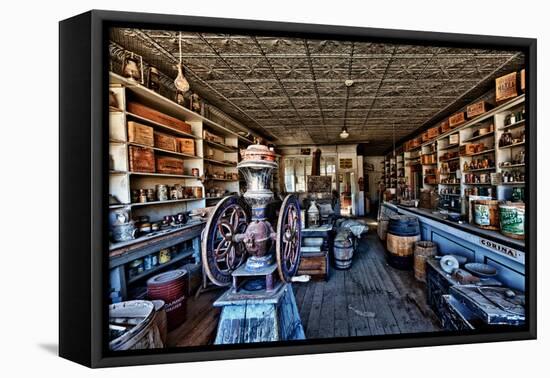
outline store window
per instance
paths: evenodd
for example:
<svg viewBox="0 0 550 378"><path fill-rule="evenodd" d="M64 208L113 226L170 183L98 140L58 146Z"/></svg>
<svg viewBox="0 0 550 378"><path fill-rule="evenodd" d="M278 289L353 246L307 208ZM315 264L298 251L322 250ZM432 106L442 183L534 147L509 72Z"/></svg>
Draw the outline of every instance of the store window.
<svg viewBox="0 0 550 378"><path fill-rule="evenodd" d="M285 181L285 188L287 192L306 192L307 177L310 175L312 166L312 157L288 157L284 159ZM336 157L325 157L321 156L321 163L320 172L321 176L331 176L334 190L336 187Z"/></svg>

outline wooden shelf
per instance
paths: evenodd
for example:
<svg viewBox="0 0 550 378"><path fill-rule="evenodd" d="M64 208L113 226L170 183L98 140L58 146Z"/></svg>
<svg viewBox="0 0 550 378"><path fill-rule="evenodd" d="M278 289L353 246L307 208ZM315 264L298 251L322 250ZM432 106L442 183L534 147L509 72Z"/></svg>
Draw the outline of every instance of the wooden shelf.
<svg viewBox="0 0 550 378"><path fill-rule="evenodd" d="M505 146L501 147L499 147L500 150L512 148L520 146L522 146L526 143L524 142L525 141L521 142Z"/></svg>
<svg viewBox="0 0 550 378"><path fill-rule="evenodd" d="M446 193L439 193L440 196L453 196L458 197L462 196L460 194Z"/></svg>
<svg viewBox="0 0 550 378"><path fill-rule="evenodd" d="M236 179L232 179L218 178L205 178L205 181L212 180L210 181L215 181L232 182L237 182L240 180Z"/></svg>
<svg viewBox="0 0 550 378"><path fill-rule="evenodd" d="M515 123L499 128L499 130L507 130L513 128L520 127L525 125L525 120L522 120Z"/></svg>
<svg viewBox="0 0 550 378"><path fill-rule="evenodd" d="M140 203L132 203L126 206L137 207L149 206L167 204L184 202L197 201L203 200L205 198L186 198L182 199L173 200L159 201L155 201Z"/></svg>
<svg viewBox="0 0 550 378"><path fill-rule="evenodd" d="M439 161L442 163L458 160L460 159L460 156L457 156L457 157L441 160Z"/></svg>
<svg viewBox="0 0 550 378"><path fill-rule="evenodd" d="M487 168L473 169L465 171L463 171L464 174L474 172L491 171L496 169L496 167L489 167Z"/></svg>
<svg viewBox="0 0 550 378"><path fill-rule="evenodd" d="M463 155L462 157L469 157L483 155L485 154L494 152L496 150L493 148L491 149L489 149L479 152L467 155Z"/></svg>
<svg viewBox="0 0 550 378"><path fill-rule="evenodd" d="M237 152L239 148L235 147L226 145L204 139L203 138L203 142L208 145L216 149L218 149L224 152Z"/></svg>
<svg viewBox="0 0 550 378"><path fill-rule="evenodd" d="M475 186L496 186L490 183L464 183L464 185Z"/></svg>
<svg viewBox="0 0 550 378"><path fill-rule="evenodd" d="M439 185L462 185L459 183L439 183Z"/></svg>
<svg viewBox="0 0 550 378"><path fill-rule="evenodd" d="M198 179L200 178L195 176L189 175L179 175L169 174L157 173L137 172L128 172L130 175L139 176L164 177L180 178L200 180Z"/></svg>
<svg viewBox="0 0 550 378"><path fill-rule="evenodd" d="M498 185L525 185L525 182L508 182L504 183L504 182Z"/></svg>
<svg viewBox="0 0 550 378"><path fill-rule="evenodd" d="M492 136L494 136L494 130L493 132L485 133L487 134L480 135L466 139L467 140L462 141L462 145L463 144L477 140Z"/></svg>
<svg viewBox="0 0 550 378"><path fill-rule="evenodd" d="M194 252L193 249L188 249L180 253L169 261L163 264L159 264L149 270L145 270L141 273L140 273L135 276L128 278L128 284L131 284L152 274L162 269L193 255Z"/></svg>
<svg viewBox="0 0 550 378"><path fill-rule="evenodd" d="M516 164L504 166L500 166L499 168L502 169L511 169L524 167L527 165L523 163L524 164Z"/></svg>
<svg viewBox="0 0 550 378"><path fill-rule="evenodd" d="M235 163L231 163L223 161L219 161L214 159L204 158L204 161L208 163L222 166L235 167L236 167L237 164Z"/></svg>
<svg viewBox="0 0 550 378"><path fill-rule="evenodd" d="M194 155L168 150L141 144L132 142L129 142L128 145L141 147L146 148L150 148L161 153L175 156L184 158L184 160L189 159L202 159L202 157Z"/></svg>

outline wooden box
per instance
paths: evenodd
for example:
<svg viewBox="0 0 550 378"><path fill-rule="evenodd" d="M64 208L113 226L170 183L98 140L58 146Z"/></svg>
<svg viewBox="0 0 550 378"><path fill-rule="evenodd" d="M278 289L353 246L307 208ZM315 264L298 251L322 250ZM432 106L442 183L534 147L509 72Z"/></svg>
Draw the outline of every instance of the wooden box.
<svg viewBox="0 0 550 378"><path fill-rule="evenodd" d="M497 102L502 102L515 97L518 95L518 89L517 76L518 76L516 72L513 72L498 78L497 77L495 81L496 87L495 98Z"/></svg>
<svg viewBox="0 0 550 378"><path fill-rule="evenodd" d="M490 105L485 101L480 101L473 104L467 106L467 117L470 118L480 115L486 112L490 109Z"/></svg>
<svg viewBox="0 0 550 378"><path fill-rule="evenodd" d="M473 330L476 328L471 324L474 317L473 313L453 296L444 293L441 297L441 305L440 319L442 327L446 330L453 331L464 331Z"/></svg>
<svg viewBox="0 0 550 378"><path fill-rule="evenodd" d="M448 118L450 128L453 128L458 126L462 124L466 121L466 116L465 112L459 112L449 117L449 120Z"/></svg>
<svg viewBox="0 0 550 378"><path fill-rule="evenodd" d="M316 279L328 279L328 251L322 251L320 252L314 252L302 253L298 270L298 275L309 275Z"/></svg>
<svg viewBox="0 0 550 378"><path fill-rule="evenodd" d="M177 140L178 152L179 152L191 155L195 155L195 143L194 139L190 138L178 138Z"/></svg>
<svg viewBox="0 0 550 378"><path fill-rule="evenodd" d="M446 119L440 123L439 127L442 134L450 130L449 121L450 120Z"/></svg>
<svg viewBox="0 0 550 378"><path fill-rule="evenodd" d="M152 127L137 123L132 121L127 121L128 131L128 138L129 142L134 143L140 144L148 146L154 146L154 136L153 138L154 130Z"/></svg>
<svg viewBox="0 0 550 378"><path fill-rule="evenodd" d="M204 139L210 141L221 144L225 144L225 141L223 137L212 133L204 129L203 134Z"/></svg>
<svg viewBox="0 0 550 378"><path fill-rule="evenodd" d="M130 171L135 172L142 172L151 173L155 172L155 159L154 150L150 148L139 147L135 146L129 146L129 163Z"/></svg>
<svg viewBox="0 0 550 378"><path fill-rule="evenodd" d="M454 133L456 134L449 135L449 145L459 144L459 135L458 133Z"/></svg>
<svg viewBox="0 0 550 378"><path fill-rule="evenodd" d="M154 147L162 149L172 151L177 151L176 144L176 138L166 134L158 132L154 132Z"/></svg>
<svg viewBox="0 0 550 378"><path fill-rule="evenodd" d="M178 175L184 175L184 161L181 159L172 157L158 156L156 159L156 169L157 173L169 174Z"/></svg>
<svg viewBox="0 0 550 378"><path fill-rule="evenodd" d="M431 139L432 139L436 138L439 134L439 127L433 127L429 129L428 128L427 134L428 132L428 138Z"/></svg>
<svg viewBox="0 0 550 378"><path fill-rule="evenodd" d="M430 140L429 136L427 131L421 134L422 140L422 142L426 142Z"/></svg>
<svg viewBox="0 0 550 378"><path fill-rule="evenodd" d="M192 133L191 125L181 120L165 114L141 104L136 102L129 102L127 106L127 111L136 115L158 123L185 133Z"/></svg>
<svg viewBox="0 0 550 378"><path fill-rule="evenodd" d="M525 69L522 69L520 72L520 88L522 92L525 92L526 85L525 84Z"/></svg>
<svg viewBox="0 0 550 378"><path fill-rule="evenodd" d="M476 144L468 143L470 144L466 144L459 147L459 152L460 156L467 156L477 152L477 146Z"/></svg>

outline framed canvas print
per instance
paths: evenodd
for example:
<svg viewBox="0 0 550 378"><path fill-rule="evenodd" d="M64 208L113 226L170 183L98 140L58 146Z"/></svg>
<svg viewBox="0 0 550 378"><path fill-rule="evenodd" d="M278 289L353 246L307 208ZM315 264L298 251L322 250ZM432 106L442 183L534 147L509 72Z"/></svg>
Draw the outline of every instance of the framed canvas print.
<svg viewBox="0 0 550 378"><path fill-rule="evenodd" d="M454 34L103 11L92 11L60 22L60 356L88 366L99 367L528 339L536 338L536 39Z"/></svg>

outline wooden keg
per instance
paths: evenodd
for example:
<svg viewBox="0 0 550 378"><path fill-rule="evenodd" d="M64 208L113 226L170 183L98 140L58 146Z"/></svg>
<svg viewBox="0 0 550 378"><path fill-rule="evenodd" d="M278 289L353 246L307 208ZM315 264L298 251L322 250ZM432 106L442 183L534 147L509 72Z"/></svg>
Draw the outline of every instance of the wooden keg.
<svg viewBox="0 0 550 378"><path fill-rule="evenodd" d="M180 269L162 273L150 278L147 282L147 294L150 300L159 299L165 301L165 308L167 319L167 327L168 331L173 330L186 320L186 296L188 281L186 270Z"/></svg>
<svg viewBox="0 0 550 378"><path fill-rule="evenodd" d="M434 242L426 241L419 241L415 243L414 256L414 275L417 280L422 282L426 282L426 262L427 258L433 256L437 255L437 246Z"/></svg>
<svg viewBox="0 0 550 378"><path fill-rule="evenodd" d="M346 231L340 231L336 236L334 242L334 262L337 269L348 269L352 266L353 251L353 247L352 236L350 232Z"/></svg>
<svg viewBox="0 0 550 378"><path fill-rule="evenodd" d="M388 226L389 220L387 219L382 219L378 222L377 231L378 235L381 240L386 240L386 236L388 231Z"/></svg>
<svg viewBox="0 0 550 378"><path fill-rule="evenodd" d="M391 216L388 224L387 243L387 248L388 252L387 259L389 264L397 269L408 270L413 269L414 251L415 243L421 240L418 219L415 217L400 215Z"/></svg>
<svg viewBox="0 0 550 378"><path fill-rule="evenodd" d="M163 344L157 327L154 322L154 306L152 302L141 300L134 300L113 304L109 306L109 329L110 335L109 348L114 351L144 349L162 348Z"/></svg>
<svg viewBox="0 0 550 378"><path fill-rule="evenodd" d="M483 229L494 230L499 230L499 201L495 200L476 200L473 205L474 213L474 224L478 227Z"/></svg>
<svg viewBox="0 0 550 378"><path fill-rule="evenodd" d="M152 303L154 304L155 310L154 321L157 326L159 330L160 336L163 343L166 347L167 333L167 317L165 307L165 302L162 300L153 300Z"/></svg>

